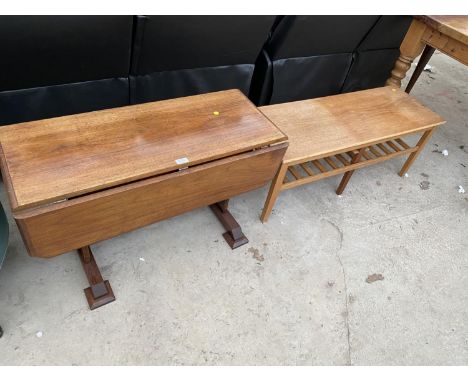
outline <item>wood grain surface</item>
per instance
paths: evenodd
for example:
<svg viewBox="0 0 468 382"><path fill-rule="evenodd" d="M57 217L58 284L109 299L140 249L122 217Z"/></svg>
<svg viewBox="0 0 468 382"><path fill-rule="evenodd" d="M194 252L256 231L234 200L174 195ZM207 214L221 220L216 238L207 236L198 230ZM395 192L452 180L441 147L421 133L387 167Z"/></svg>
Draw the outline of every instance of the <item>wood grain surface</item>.
<svg viewBox="0 0 468 382"><path fill-rule="evenodd" d="M439 125L445 122L440 116L420 104L413 98L401 90L389 87L373 89L327 97L267 106L258 109L266 116L288 136L290 144L282 163L289 164L300 163L310 159L322 157L420 131Z"/></svg>
<svg viewBox="0 0 468 382"><path fill-rule="evenodd" d="M185 169L90 194L65 201L13 213L30 256L51 257L94 243L185 212L200 207L222 201L239 194L262 186L274 176L280 164L288 143L282 143L256 150ZM183 232L174 232L174 238L183 234Z"/></svg>
<svg viewBox="0 0 468 382"><path fill-rule="evenodd" d="M108 188L186 167L245 152L288 139L271 122L267 120L238 89L143 104L0 127L0 142L2 150L2 169L9 193L13 210L19 210ZM188 163L175 163L179 158L187 158Z"/></svg>
<svg viewBox="0 0 468 382"><path fill-rule="evenodd" d="M468 15L422 15L420 16L415 16L415 18L422 21L430 27L444 34L445 35L463 43L464 44L468 44Z"/></svg>

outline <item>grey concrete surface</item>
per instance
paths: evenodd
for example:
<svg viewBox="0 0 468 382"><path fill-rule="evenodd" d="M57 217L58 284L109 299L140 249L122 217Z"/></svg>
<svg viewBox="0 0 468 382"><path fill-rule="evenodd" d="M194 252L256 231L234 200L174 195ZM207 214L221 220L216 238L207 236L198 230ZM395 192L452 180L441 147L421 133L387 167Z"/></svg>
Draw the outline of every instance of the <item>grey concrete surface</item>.
<svg viewBox="0 0 468 382"><path fill-rule="evenodd" d="M467 67L437 53L429 63L435 67L435 73L423 73L412 94L449 121L434 136L405 179L396 174L403 162L402 158L357 171L341 199L333 193L339 179L333 178L285 192L280 196L269 223L264 225L258 219L268 187L232 199L232 209L250 240L248 245L231 252L221 237L223 229L207 207L95 245L94 252L104 276L110 280L117 298L116 302L94 311L89 311L82 290L87 284L77 256L71 253L48 260L28 257L8 208L12 232L7 258L0 275L0 322L6 332L0 340L0 365L308 365L455 365L468 363L468 126L468 96ZM368 276L381 274L383 279L368 283ZM0 198L4 206L8 206L3 187ZM432 151L448 149L448 157ZM466 194L457 193L459 184L467 190Z"/></svg>

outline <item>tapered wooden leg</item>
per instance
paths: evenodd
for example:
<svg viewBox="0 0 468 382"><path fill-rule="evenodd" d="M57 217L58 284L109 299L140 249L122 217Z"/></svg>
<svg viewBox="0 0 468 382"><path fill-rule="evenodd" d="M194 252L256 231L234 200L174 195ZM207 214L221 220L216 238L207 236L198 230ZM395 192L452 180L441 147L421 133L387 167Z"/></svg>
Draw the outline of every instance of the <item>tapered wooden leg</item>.
<svg viewBox="0 0 468 382"><path fill-rule="evenodd" d="M111 287L109 281L103 279L95 260L90 247L86 246L77 250L85 273L88 279L90 286L84 290L90 309L93 310L116 300Z"/></svg>
<svg viewBox="0 0 468 382"><path fill-rule="evenodd" d="M225 200L209 206L227 231L223 235L224 238L229 245L233 249L237 248L249 242L245 235L244 235L240 226L228 209L228 204L229 200Z"/></svg>
<svg viewBox="0 0 468 382"><path fill-rule="evenodd" d="M341 195L346 187L350 179L354 172L354 170L350 170L344 174L342 179L336 191L336 195ZM358 151L358 153L354 155L351 161L351 165L359 162L365 149L366 148L363 148Z"/></svg>
<svg viewBox="0 0 468 382"><path fill-rule="evenodd" d="M399 173L400 178L401 177L405 175L404 174L408 172L409 169L417 157L420 153L431 137L435 130L435 128L426 131L421 137L418 142L416 146L418 147L417 151L414 152L410 154L407 160L404 164L402 168Z"/></svg>
<svg viewBox="0 0 468 382"><path fill-rule="evenodd" d="M261 220L264 224L267 221L270 215L277 198L281 190L282 185L289 165L282 164L278 170L273 180L272 180L268 195L266 200L264 206L261 216Z"/></svg>
<svg viewBox="0 0 468 382"><path fill-rule="evenodd" d="M432 56L435 50L436 49L428 45L426 45L417 65L417 66L410 79L405 90L406 93L410 93L414 85L427 64Z"/></svg>

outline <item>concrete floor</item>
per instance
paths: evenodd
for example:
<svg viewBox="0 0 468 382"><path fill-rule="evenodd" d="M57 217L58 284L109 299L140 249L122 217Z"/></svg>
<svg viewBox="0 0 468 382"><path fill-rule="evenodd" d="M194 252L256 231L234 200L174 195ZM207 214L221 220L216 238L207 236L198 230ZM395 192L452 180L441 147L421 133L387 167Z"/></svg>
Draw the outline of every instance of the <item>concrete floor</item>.
<svg viewBox="0 0 468 382"><path fill-rule="evenodd" d="M467 67L437 53L431 61L436 73L423 73L412 94L449 121L435 135L411 170L408 178L399 178L396 173L404 161L400 158L356 172L342 199L334 194L339 178L333 178L282 193L269 223L264 225L258 219L268 187L232 199L232 209L250 240L248 245L231 252L221 236L223 229L207 207L98 244L93 249L104 276L110 280L117 298L115 302L95 311L89 311L82 290L87 284L77 256L71 253L48 260L29 258L8 209L11 225L10 247L0 277L0 322L6 332L0 342L1 365L205 365L443 365L468 364L468 101ZM365 280L373 274L381 274L384 279L369 283ZM2 187L0 198L4 206L9 206ZM459 184L467 190L466 194L457 193ZM433 151L448 149L448 157Z"/></svg>

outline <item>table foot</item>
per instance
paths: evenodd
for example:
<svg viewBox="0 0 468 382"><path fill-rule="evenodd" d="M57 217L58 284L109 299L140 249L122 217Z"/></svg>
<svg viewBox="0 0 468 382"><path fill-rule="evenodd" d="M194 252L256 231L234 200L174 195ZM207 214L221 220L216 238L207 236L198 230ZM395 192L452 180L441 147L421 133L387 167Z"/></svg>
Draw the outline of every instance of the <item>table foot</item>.
<svg viewBox="0 0 468 382"><path fill-rule="evenodd" d="M234 249L248 243L249 241L243 233L241 227L232 215L228 210L228 200L226 200L221 202L210 205L211 209L227 231L222 235L231 248Z"/></svg>
<svg viewBox="0 0 468 382"><path fill-rule="evenodd" d="M90 286L84 289L84 292L90 309L93 310L111 302L115 301L115 297L109 282L108 280L103 280L102 276L93 255L90 247L86 246L77 250L85 273L89 282Z"/></svg>

